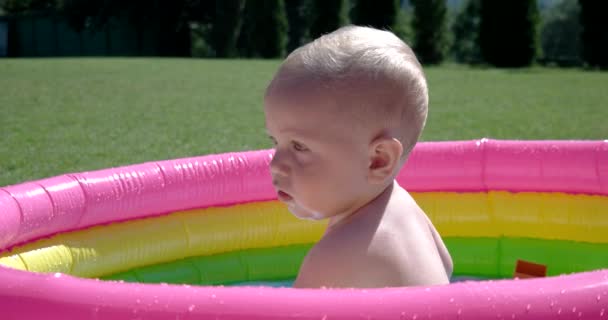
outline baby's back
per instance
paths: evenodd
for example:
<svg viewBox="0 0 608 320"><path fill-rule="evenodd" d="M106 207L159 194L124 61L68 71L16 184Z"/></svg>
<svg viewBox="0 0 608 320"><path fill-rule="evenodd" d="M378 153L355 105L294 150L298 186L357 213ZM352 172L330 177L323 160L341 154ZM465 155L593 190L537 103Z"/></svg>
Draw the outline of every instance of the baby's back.
<svg viewBox="0 0 608 320"><path fill-rule="evenodd" d="M403 201L406 203L396 209L387 211L386 232L395 235L391 238L395 246L401 246L400 250L395 248L401 259L404 275L407 279L407 285L418 285L447 284L453 270L453 263L450 255L440 235L428 217L404 189Z"/></svg>
<svg viewBox="0 0 608 320"><path fill-rule="evenodd" d="M371 210L357 213L348 222L328 232L314 248L310 251L303 264L295 286L306 287L318 287L322 285L330 287L390 287L447 284L452 272L452 260L441 238L429 219L405 190L395 184L395 188L384 210Z"/></svg>
<svg viewBox="0 0 608 320"><path fill-rule="evenodd" d="M448 284L453 269L451 257L440 236L430 220L406 191L400 188L397 193L389 203L371 241L368 252L373 255L384 255L388 257L387 262L392 263L397 267L394 276L394 281L402 286Z"/></svg>

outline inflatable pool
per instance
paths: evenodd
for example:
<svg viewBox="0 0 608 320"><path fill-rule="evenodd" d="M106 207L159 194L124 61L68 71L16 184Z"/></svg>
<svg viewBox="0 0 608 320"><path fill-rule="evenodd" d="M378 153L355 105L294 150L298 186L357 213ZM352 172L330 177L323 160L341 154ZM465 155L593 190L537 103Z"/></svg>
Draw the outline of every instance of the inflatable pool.
<svg viewBox="0 0 608 320"><path fill-rule="evenodd" d="M296 289L288 287L309 247L320 238L325 224L296 220L276 199L267 167L273 151L263 150L154 162L90 172L76 173L0 188L0 319L608 319L608 141L505 141L485 140L419 143L397 180L411 192L442 234L454 260L455 274L485 279L480 281L462 281L443 286L370 289ZM548 278L512 279L516 260L521 259L547 265Z"/></svg>

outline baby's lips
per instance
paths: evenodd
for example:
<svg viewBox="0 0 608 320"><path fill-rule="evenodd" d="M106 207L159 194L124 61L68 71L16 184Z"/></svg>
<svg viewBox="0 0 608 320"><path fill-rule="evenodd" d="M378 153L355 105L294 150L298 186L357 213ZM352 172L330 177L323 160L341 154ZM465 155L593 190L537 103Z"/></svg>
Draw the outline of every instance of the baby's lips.
<svg viewBox="0 0 608 320"><path fill-rule="evenodd" d="M277 193L278 199L283 202L287 202L292 200L293 198L287 193L280 190L278 190Z"/></svg>

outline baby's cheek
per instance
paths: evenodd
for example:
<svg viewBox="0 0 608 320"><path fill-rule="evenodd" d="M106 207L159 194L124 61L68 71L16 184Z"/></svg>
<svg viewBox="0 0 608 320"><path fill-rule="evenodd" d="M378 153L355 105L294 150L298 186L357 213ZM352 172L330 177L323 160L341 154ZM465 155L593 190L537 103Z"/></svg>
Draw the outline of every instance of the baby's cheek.
<svg viewBox="0 0 608 320"><path fill-rule="evenodd" d="M319 165L319 162L311 152L296 152L294 157L297 165L303 169L310 169L311 167Z"/></svg>
<svg viewBox="0 0 608 320"><path fill-rule="evenodd" d="M312 181L318 180L327 174L326 170L321 166L319 164L312 161L298 161L298 168L299 174L301 179L305 180Z"/></svg>

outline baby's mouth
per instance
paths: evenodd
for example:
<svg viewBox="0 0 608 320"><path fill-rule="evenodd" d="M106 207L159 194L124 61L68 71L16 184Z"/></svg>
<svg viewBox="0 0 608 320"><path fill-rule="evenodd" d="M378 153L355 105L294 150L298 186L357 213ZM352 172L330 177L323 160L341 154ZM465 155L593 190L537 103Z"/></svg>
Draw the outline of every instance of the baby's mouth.
<svg viewBox="0 0 608 320"><path fill-rule="evenodd" d="M278 192L277 190L277 195L279 200L283 202L288 202L294 199L293 198L293 197L287 193L279 190Z"/></svg>

